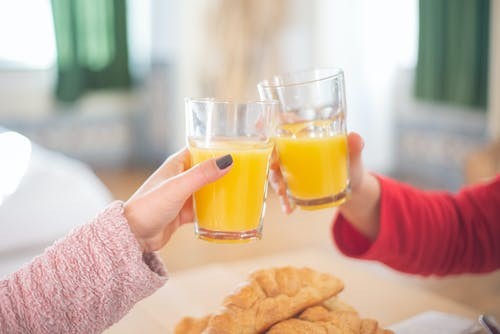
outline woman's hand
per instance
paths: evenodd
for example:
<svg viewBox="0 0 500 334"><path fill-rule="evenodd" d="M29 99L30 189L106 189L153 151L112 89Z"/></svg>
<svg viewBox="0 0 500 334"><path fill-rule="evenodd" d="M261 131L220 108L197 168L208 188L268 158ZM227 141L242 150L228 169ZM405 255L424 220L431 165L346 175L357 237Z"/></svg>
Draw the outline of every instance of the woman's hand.
<svg viewBox="0 0 500 334"><path fill-rule="evenodd" d="M144 252L149 252L157 250L164 246L174 232L180 225L194 221L192 194L205 185L215 181L225 175L231 169L232 157L228 155L215 159L208 160L190 168L190 157L187 149L183 149L170 157L160 166L124 205L124 212L131 230L136 237Z"/></svg>
<svg viewBox="0 0 500 334"><path fill-rule="evenodd" d="M349 159L349 172L351 191L349 200L342 204L339 208L340 213L361 233L371 240L375 240L378 234L379 229L380 203L380 193L381 195L380 185L376 177L366 171L363 166L361 154L364 146L363 140L359 134L351 132L348 137Z"/></svg>

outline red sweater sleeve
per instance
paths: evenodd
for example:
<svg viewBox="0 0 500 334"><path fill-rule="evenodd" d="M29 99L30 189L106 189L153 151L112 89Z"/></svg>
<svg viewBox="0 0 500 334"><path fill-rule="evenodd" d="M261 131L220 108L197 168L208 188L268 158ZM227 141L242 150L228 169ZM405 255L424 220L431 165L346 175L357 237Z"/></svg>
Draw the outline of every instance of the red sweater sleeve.
<svg viewBox="0 0 500 334"><path fill-rule="evenodd" d="M353 227L342 215L338 216L333 226L333 237L338 247L345 255L361 259L378 260L402 272L425 275L445 275L469 272L476 273L492 271L500 268L500 174L491 182L464 188L456 195L440 191L425 192L387 178L378 177L381 186L380 229L377 239L371 242Z"/></svg>

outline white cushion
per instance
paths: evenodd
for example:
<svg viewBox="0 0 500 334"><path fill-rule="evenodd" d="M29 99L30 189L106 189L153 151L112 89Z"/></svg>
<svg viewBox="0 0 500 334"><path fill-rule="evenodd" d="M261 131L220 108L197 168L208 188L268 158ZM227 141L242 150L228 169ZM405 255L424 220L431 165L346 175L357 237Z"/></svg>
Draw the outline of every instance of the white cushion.
<svg viewBox="0 0 500 334"><path fill-rule="evenodd" d="M12 132L8 133L0 133L0 188L0 277L38 253L77 226L85 223L106 206L112 199L110 193L87 165L58 153L40 147L28 141L25 137ZM20 258L18 265L14 265L16 256Z"/></svg>

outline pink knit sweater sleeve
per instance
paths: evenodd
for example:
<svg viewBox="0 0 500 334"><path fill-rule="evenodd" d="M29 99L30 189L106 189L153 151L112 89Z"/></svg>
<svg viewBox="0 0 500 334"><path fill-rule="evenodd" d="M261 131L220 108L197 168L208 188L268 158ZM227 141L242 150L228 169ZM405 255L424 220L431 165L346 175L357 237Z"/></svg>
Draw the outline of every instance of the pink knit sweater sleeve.
<svg viewBox="0 0 500 334"><path fill-rule="evenodd" d="M166 273L162 263L154 253L143 254L123 214L123 206L121 202L114 202L89 223L74 230L66 237L58 241L30 263L0 282L0 333L99 333L117 321L127 313L135 303L149 295L164 284L167 279Z"/></svg>

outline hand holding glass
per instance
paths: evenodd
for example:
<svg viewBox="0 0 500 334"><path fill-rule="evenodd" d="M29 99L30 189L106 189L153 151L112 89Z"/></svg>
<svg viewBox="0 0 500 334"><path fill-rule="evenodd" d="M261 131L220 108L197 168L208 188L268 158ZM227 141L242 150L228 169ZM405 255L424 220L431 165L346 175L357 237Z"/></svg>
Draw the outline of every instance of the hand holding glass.
<svg viewBox="0 0 500 334"><path fill-rule="evenodd" d="M200 189L194 196L194 204L196 217L195 232L199 238L210 241L234 243L260 239L262 234L262 221L267 190L267 179L270 158L273 148L272 136L274 115L280 106L277 101L237 103L208 99L186 99L187 139L193 165L211 158L216 158L230 153L234 161L232 169L221 179Z"/></svg>
<svg viewBox="0 0 500 334"><path fill-rule="evenodd" d="M346 200L349 193L348 156L346 129L346 107L343 71L336 69L318 69L273 77L258 84L259 94L262 99L274 99L280 101L281 107L277 119L277 125L275 141L280 163L280 167L287 186L288 197L301 208L311 210L334 206L342 203Z"/></svg>

